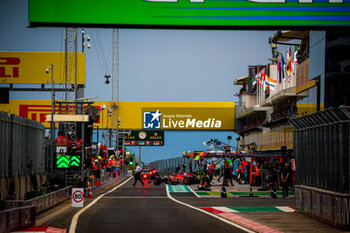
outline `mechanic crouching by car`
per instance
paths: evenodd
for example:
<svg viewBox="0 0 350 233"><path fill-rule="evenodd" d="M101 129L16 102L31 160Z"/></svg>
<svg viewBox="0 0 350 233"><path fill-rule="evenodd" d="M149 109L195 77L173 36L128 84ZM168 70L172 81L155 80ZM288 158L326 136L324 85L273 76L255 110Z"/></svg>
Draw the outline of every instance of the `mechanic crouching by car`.
<svg viewBox="0 0 350 233"><path fill-rule="evenodd" d="M141 176L142 168L137 164L139 163L136 163L136 167L135 171L134 180L135 180L133 186L135 186L138 179L140 181L143 186L144 186L144 184L142 180L141 181Z"/></svg>

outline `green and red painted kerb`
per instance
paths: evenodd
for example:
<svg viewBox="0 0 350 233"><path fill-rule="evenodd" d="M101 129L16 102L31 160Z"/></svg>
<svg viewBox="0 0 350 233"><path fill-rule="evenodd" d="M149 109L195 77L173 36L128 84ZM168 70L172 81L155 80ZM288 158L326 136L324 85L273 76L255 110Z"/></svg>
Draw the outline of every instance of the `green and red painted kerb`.
<svg viewBox="0 0 350 233"><path fill-rule="evenodd" d="M294 212L294 207L282 206L265 206L263 207L200 207L202 209L219 216L230 221L245 227L251 230L262 233L280 233L280 231L250 220L239 215L236 213L243 212Z"/></svg>

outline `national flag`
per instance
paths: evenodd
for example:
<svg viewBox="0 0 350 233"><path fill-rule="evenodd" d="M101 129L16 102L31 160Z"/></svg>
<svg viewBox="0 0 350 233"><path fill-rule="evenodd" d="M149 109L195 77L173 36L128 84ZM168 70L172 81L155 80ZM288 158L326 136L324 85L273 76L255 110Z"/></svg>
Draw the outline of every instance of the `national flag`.
<svg viewBox="0 0 350 233"><path fill-rule="evenodd" d="M257 76L255 75L256 76L252 76L252 86L254 86L257 82Z"/></svg>
<svg viewBox="0 0 350 233"><path fill-rule="evenodd" d="M292 62L291 53L291 49L292 48L288 47L288 70L287 68L288 72L288 75L290 75L292 71Z"/></svg>
<svg viewBox="0 0 350 233"><path fill-rule="evenodd" d="M281 83L281 75L282 77L281 70L281 62L279 59L277 65L279 77L279 83Z"/></svg>
<svg viewBox="0 0 350 233"><path fill-rule="evenodd" d="M294 50L294 64L297 64L298 63L297 59L297 55L299 48L296 44Z"/></svg>
<svg viewBox="0 0 350 233"><path fill-rule="evenodd" d="M277 85L277 81L275 80L274 80L268 76L266 74L266 84L270 86L271 87L272 86L276 86Z"/></svg>
<svg viewBox="0 0 350 233"><path fill-rule="evenodd" d="M265 67L262 71L262 82L266 82L266 70Z"/></svg>
<svg viewBox="0 0 350 233"><path fill-rule="evenodd" d="M285 66L283 54L281 54L281 63L282 77L284 80L285 76Z"/></svg>

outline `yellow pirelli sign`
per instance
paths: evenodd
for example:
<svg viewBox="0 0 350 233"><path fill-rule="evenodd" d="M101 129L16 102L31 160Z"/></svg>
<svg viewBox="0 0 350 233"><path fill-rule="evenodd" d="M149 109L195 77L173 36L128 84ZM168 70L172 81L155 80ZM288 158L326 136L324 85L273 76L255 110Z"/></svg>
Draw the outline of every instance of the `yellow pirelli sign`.
<svg viewBox="0 0 350 233"><path fill-rule="evenodd" d="M10 52L0 51L0 83L17 84L52 84L52 78L51 73L47 73L46 71L49 66L53 65L53 80L55 84L65 84L65 53L61 52ZM77 53L77 84L85 84L85 53ZM75 83L68 82L68 84L73 84Z"/></svg>
<svg viewBox="0 0 350 233"><path fill-rule="evenodd" d="M233 130L235 121L235 106L233 102L154 102L120 101L119 106L120 129L145 129L176 130ZM0 111L10 112L14 114L41 122L46 127L51 127L46 116L51 114L51 100L10 100L10 104L0 104ZM92 105L101 110L99 119L95 126L99 126L100 129L113 126L112 119L108 112L109 108L112 112L111 101L97 101ZM55 113L58 114L58 106L56 104ZM104 110L101 109L104 104L105 106Z"/></svg>

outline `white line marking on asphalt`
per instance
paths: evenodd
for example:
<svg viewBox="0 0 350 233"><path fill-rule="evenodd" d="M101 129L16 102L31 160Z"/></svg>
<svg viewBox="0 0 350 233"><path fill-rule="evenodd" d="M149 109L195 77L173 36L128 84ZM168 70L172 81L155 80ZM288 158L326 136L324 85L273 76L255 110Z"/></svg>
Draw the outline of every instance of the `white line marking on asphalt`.
<svg viewBox="0 0 350 233"><path fill-rule="evenodd" d="M180 201L176 199L171 196L169 190L168 185L166 185L166 190L168 198L178 203L188 207L206 214L211 216L222 221L226 223L242 230L246 232L253 233L255 232L253 231L252 231L240 225L234 223L225 219L224 219L217 215L213 214L209 212L196 207Z"/></svg>
<svg viewBox="0 0 350 233"><path fill-rule="evenodd" d="M107 199L152 199L165 198L169 198L166 196L106 196L102 198Z"/></svg>
<svg viewBox="0 0 350 233"><path fill-rule="evenodd" d="M281 211L288 212L294 212L296 211L292 208L285 206L274 206L277 208L281 210Z"/></svg>
<svg viewBox="0 0 350 233"><path fill-rule="evenodd" d="M195 196L200 198L201 196L197 194L194 190L192 190L190 186L186 185Z"/></svg>
<svg viewBox="0 0 350 233"><path fill-rule="evenodd" d="M112 192L114 191L126 183L131 179L134 178L131 176L125 181L121 184L117 186L111 190L103 194L102 194L90 203L90 204L83 208L79 211L73 216L71 224L69 229L69 233L75 233L76 228L78 219L81 214L86 210L96 203L99 200L107 194Z"/></svg>
<svg viewBox="0 0 350 233"><path fill-rule="evenodd" d="M53 218L57 217L58 216L69 209L73 207L70 206L72 205L70 204L66 206L57 210L54 212L42 218L38 219L36 219L35 225L38 226L40 226L47 222Z"/></svg>
<svg viewBox="0 0 350 233"><path fill-rule="evenodd" d="M221 206L215 207L215 206L211 208L214 208L221 211L225 212L236 213L234 212L238 212L240 211L236 211L236 210L225 207L219 207Z"/></svg>

